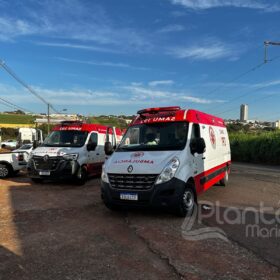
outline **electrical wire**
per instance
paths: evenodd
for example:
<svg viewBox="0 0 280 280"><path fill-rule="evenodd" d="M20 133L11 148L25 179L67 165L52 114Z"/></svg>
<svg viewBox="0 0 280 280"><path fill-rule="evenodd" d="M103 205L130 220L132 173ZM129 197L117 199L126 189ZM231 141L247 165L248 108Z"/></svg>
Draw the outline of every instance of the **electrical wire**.
<svg viewBox="0 0 280 280"><path fill-rule="evenodd" d="M11 68L8 67L3 60L0 59L0 66L10 75L19 83L29 91L29 92L40 100L51 108L54 112L59 113L53 106L52 104L51 104L41 96L33 89L29 86L14 73Z"/></svg>
<svg viewBox="0 0 280 280"><path fill-rule="evenodd" d="M255 71L260 68L266 64L267 63L263 62L254 66L242 73L238 75L232 79L229 80L222 85L217 87L205 94L207 97L220 90L226 87L228 83L229 84L232 83L236 81L250 73L254 71Z"/></svg>
<svg viewBox="0 0 280 280"><path fill-rule="evenodd" d="M250 94L258 91L268 87L267 85L260 87L254 90L249 91L237 97L233 98L227 101L231 103L236 101L237 100L238 100ZM236 109L236 107L235 107L232 109L226 110L222 112L216 114L219 115L223 114L229 112L230 112ZM278 57L275 57L266 63L270 63L279 59L280 57L280 56L276 56ZM262 97L260 100L263 99ZM268 97L263 97L266 98Z"/></svg>
<svg viewBox="0 0 280 280"><path fill-rule="evenodd" d="M1 103L5 102L5 103L10 105L8 106L13 106L13 108L21 110L22 111L35 113L22 107L15 104L8 100L1 97L0 96L0 100L3 102Z"/></svg>

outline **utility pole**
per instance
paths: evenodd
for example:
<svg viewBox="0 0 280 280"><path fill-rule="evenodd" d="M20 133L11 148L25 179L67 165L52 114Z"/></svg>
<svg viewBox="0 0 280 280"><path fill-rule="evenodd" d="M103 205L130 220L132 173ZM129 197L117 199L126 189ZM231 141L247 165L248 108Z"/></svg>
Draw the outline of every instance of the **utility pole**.
<svg viewBox="0 0 280 280"><path fill-rule="evenodd" d="M266 63L270 60L267 59L268 55L268 47L269 45L276 46L280 46L280 42L266 41L264 43L265 50L264 51L264 63Z"/></svg>
<svg viewBox="0 0 280 280"><path fill-rule="evenodd" d="M47 115L48 127L48 135L50 131L50 105L48 102L47 106L47 110L48 116Z"/></svg>

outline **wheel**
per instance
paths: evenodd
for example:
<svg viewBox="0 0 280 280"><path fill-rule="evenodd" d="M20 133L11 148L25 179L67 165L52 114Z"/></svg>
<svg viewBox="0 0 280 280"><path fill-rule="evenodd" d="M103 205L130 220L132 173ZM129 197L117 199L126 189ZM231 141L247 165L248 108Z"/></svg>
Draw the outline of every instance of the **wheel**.
<svg viewBox="0 0 280 280"><path fill-rule="evenodd" d="M194 209L196 202L195 194L192 188L188 186L187 186L184 191L179 200L178 205L175 210L177 216L182 217L191 216L194 210Z"/></svg>
<svg viewBox="0 0 280 280"><path fill-rule="evenodd" d="M12 173L12 168L5 164L0 164L0 178L5 178L9 177Z"/></svg>
<svg viewBox="0 0 280 280"><path fill-rule="evenodd" d="M226 186L227 186L229 181L229 177L228 168L225 173L225 174L224 178L220 180L220 185L225 187Z"/></svg>
<svg viewBox="0 0 280 280"><path fill-rule="evenodd" d="M43 181L43 179L39 178L31 178L31 180L35 183L42 183Z"/></svg>
<svg viewBox="0 0 280 280"><path fill-rule="evenodd" d="M77 175L76 179L76 183L79 185L84 185L86 183L87 177L87 171L85 167L81 167L78 172Z"/></svg>

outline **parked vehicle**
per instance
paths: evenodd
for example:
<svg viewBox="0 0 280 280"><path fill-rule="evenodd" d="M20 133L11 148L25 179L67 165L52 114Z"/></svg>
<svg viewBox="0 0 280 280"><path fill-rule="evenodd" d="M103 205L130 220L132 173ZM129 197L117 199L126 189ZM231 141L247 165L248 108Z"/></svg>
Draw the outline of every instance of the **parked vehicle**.
<svg viewBox="0 0 280 280"><path fill-rule="evenodd" d="M25 144L23 145L17 149L12 152L22 152L24 156L25 161L28 162L30 155L33 149L33 144Z"/></svg>
<svg viewBox="0 0 280 280"><path fill-rule="evenodd" d="M16 140L8 139L10 140L2 141L1 144L2 146L3 144L12 149L14 149L24 144L31 144L35 142L39 144L43 142L43 135L42 130L33 128L19 128L18 131L18 135ZM0 128L0 139L2 139L2 133Z"/></svg>
<svg viewBox="0 0 280 280"><path fill-rule="evenodd" d="M43 141L43 135L42 130L33 128L19 128L18 133L19 131L18 138L18 143L23 144L31 144L35 141L38 143L42 143Z"/></svg>
<svg viewBox="0 0 280 280"><path fill-rule="evenodd" d="M8 152L6 153L0 153L0 178L6 178L12 176L16 174L22 169L26 167L27 163L25 160L24 155L24 153L18 152Z"/></svg>
<svg viewBox="0 0 280 280"><path fill-rule="evenodd" d="M121 140L122 134L121 130L97 124L87 124L76 121L66 121L56 126L43 143L32 152L28 165L28 172L33 181L39 182L45 179L53 179L74 178L80 184L84 184L88 175L100 175L102 170L102 165L105 160L104 143L105 143L106 131L107 133L108 141L114 141L118 142Z"/></svg>
<svg viewBox="0 0 280 280"><path fill-rule="evenodd" d="M10 140L3 141L1 142L1 146L4 145L11 148L16 148L17 144L17 141L16 140L8 139Z"/></svg>
<svg viewBox="0 0 280 280"><path fill-rule="evenodd" d="M107 155L111 155L103 166L101 185L102 198L106 206L111 209L121 206L133 205L138 206L158 206L172 209L180 216L188 215L193 211L198 195L217 183L227 185L231 162L230 147L227 130L223 120L217 117L194 110L183 110L179 107L164 107L162 108L152 108L138 111L138 116L131 124L118 147L114 150L110 142L105 142L105 150Z"/></svg>

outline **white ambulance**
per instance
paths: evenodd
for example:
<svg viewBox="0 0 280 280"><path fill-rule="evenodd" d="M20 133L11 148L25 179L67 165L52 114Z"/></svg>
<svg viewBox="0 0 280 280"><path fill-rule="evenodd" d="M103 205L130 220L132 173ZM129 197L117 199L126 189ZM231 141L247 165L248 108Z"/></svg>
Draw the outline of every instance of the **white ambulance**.
<svg viewBox="0 0 280 280"><path fill-rule="evenodd" d="M179 107L148 108L140 111L137 116L131 124L118 147L114 150L110 142L105 143L105 153L110 156L103 166L101 184L102 198L106 206L111 209L126 205L141 206L160 206L173 209L180 217L192 213L198 195L217 183L224 185L228 182L231 160L230 145L227 130L223 119L194 110L183 110Z"/></svg>
<svg viewBox="0 0 280 280"><path fill-rule="evenodd" d="M84 184L88 175L100 175L105 158L104 145L105 141L113 141L115 147L120 142L122 135L122 130L113 127L109 127L97 124L87 124L76 121L65 121L55 127L42 144L33 151L29 160L27 169L30 177L34 182L39 182L45 179L56 179L73 178L80 184Z"/></svg>

